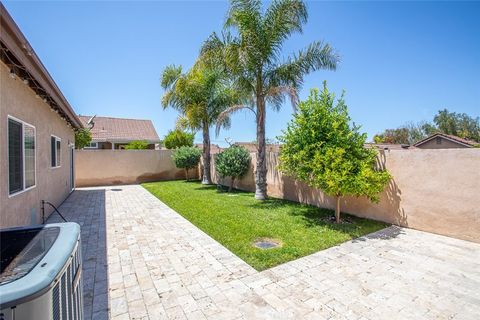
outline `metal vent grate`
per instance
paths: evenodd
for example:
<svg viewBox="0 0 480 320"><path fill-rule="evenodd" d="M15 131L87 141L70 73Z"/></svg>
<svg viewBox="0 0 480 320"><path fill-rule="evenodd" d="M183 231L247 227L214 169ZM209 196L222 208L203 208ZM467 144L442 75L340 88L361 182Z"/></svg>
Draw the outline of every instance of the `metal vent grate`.
<svg viewBox="0 0 480 320"><path fill-rule="evenodd" d="M73 254L67 268L57 282L53 290L52 308L53 320L83 320L83 314L82 284L81 273L81 249L79 244Z"/></svg>
<svg viewBox="0 0 480 320"><path fill-rule="evenodd" d="M77 306L78 310L78 318L79 320L83 319L83 285L82 276L81 274L79 281L78 286L76 290L77 298L78 302ZM81 272L82 264L82 250L81 243L79 240L79 245L78 245L76 254L77 258L77 266L78 272Z"/></svg>
<svg viewBox="0 0 480 320"><path fill-rule="evenodd" d="M66 273L64 273L61 279L61 306L62 320L67 320L67 308L68 310L67 301L67 294L68 294L66 290Z"/></svg>
<svg viewBox="0 0 480 320"><path fill-rule="evenodd" d="M68 310L68 319L73 319L72 314L73 305L72 304L72 293L73 295L72 288L72 263L71 263L68 268L67 271L67 290Z"/></svg>
<svg viewBox="0 0 480 320"><path fill-rule="evenodd" d="M59 288L59 283L57 283L54 288L53 291L52 307L53 315L53 320L60 320L60 311Z"/></svg>
<svg viewBox="0 0 480 320"><path fill-rule="evenodd" d="M71 319L75 320L79 320L83 319L82 286L81 271L81 246L80 241L73 256L71 267L72 269L72 304L73 316Z"/></svg>
<svg viewBox="0 0 480 320"><path fill-rule="evenodd" d="M78 316L79 311L78 296L78 292L77 288L73 287L72 286L73 293L72 300L73 306L72 304L73 316L72 320L78 320L79 318L79 314ZM77 250L74 254L73 260L72 263L72 282L77 272L77 264L78 248L77 246Z"/></svg>

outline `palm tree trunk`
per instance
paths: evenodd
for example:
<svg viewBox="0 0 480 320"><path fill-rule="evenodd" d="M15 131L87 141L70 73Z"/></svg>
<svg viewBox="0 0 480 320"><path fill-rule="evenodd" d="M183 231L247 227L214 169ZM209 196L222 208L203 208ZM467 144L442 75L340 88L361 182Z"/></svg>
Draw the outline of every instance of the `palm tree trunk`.
<svg viewBox="0 0 480 320"><path fill-rule="evenodd" d="M336 223L340 223L340 201L341 197L340 196L336 196L336 204L335 217Z"/></svg>
<svg viewBox="0 0 480 320"><path fill-rule="evenodd" d="M203 173L202 184L212 184L211 177L211 170L210 172L211 165L210 142L209 128L208 124L203 123Z"/></svg>
<svg viewBox="0 0 480 320"><path fill-rule="evenodd" d="M256 116L257 130L257 154L256 161L255 184L255 199L261 200L265 200L267 197L267 185L266 178L267 174L266 159L265 132L265 121L266 115L265 104L265 100L263 96L257 96L257 112Z"/></svg>

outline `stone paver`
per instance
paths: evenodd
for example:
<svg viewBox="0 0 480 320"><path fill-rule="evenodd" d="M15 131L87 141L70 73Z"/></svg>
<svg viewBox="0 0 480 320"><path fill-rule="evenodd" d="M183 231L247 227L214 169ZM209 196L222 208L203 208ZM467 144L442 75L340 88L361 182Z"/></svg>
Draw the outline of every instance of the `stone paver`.
<svg viewBox="0 0 480 320"><path fill-rule="evenodd" d="M392 227L370 235L264 271L258 272L164 204L139 185L77 189L60 208L69 221L77 221L82 227L84 270L84 298L85 319L224 319L478 319L480 312L480 245L473 243L404 228ZM60 221L54 214L48 222Z"/></svg>

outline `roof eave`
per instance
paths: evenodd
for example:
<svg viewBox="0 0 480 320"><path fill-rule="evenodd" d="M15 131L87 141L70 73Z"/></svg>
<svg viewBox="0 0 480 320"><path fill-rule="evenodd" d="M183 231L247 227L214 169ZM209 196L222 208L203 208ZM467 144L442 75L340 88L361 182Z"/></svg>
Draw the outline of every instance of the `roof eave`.
<svg viewBox="0 0 480 320"><path fill-rule="evenodd" d="M0 33L0 39L8 49L42 87L47 93L56 103L70 121L71 125L77 129L84 128L83 124L78 117L68 102L43 64L40 60L19 28L2 3L0 1L0 26L2 30Z"/></svg>
<svg viewBox="0 0 480 320"><path fill-rule="evenodd" d="M157 140L139 139L113 139L97 138L92 138L92 142L101 142L120 143L129 143L135 141L145 141L150 144L159 143L161 143L161 140Z"/></svg>

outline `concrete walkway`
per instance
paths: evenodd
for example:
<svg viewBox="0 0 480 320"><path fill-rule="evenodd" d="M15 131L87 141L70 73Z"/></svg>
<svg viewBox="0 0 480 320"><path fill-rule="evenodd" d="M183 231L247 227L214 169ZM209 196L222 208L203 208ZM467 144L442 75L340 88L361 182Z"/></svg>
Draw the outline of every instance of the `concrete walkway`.
<svg viewBox="0 0 480 320"><path fill-rule="evenodd" d="M480 245L450 238L408 229L393 227L273 268L262 272L258 272L164 204L139 185L81 189L76 190L60 208L68 220L80 223L82 229L84 268L85 319L340 319L479 319L480 311ZM58 221L58 217L52 216L48 222Z"/></svg>

